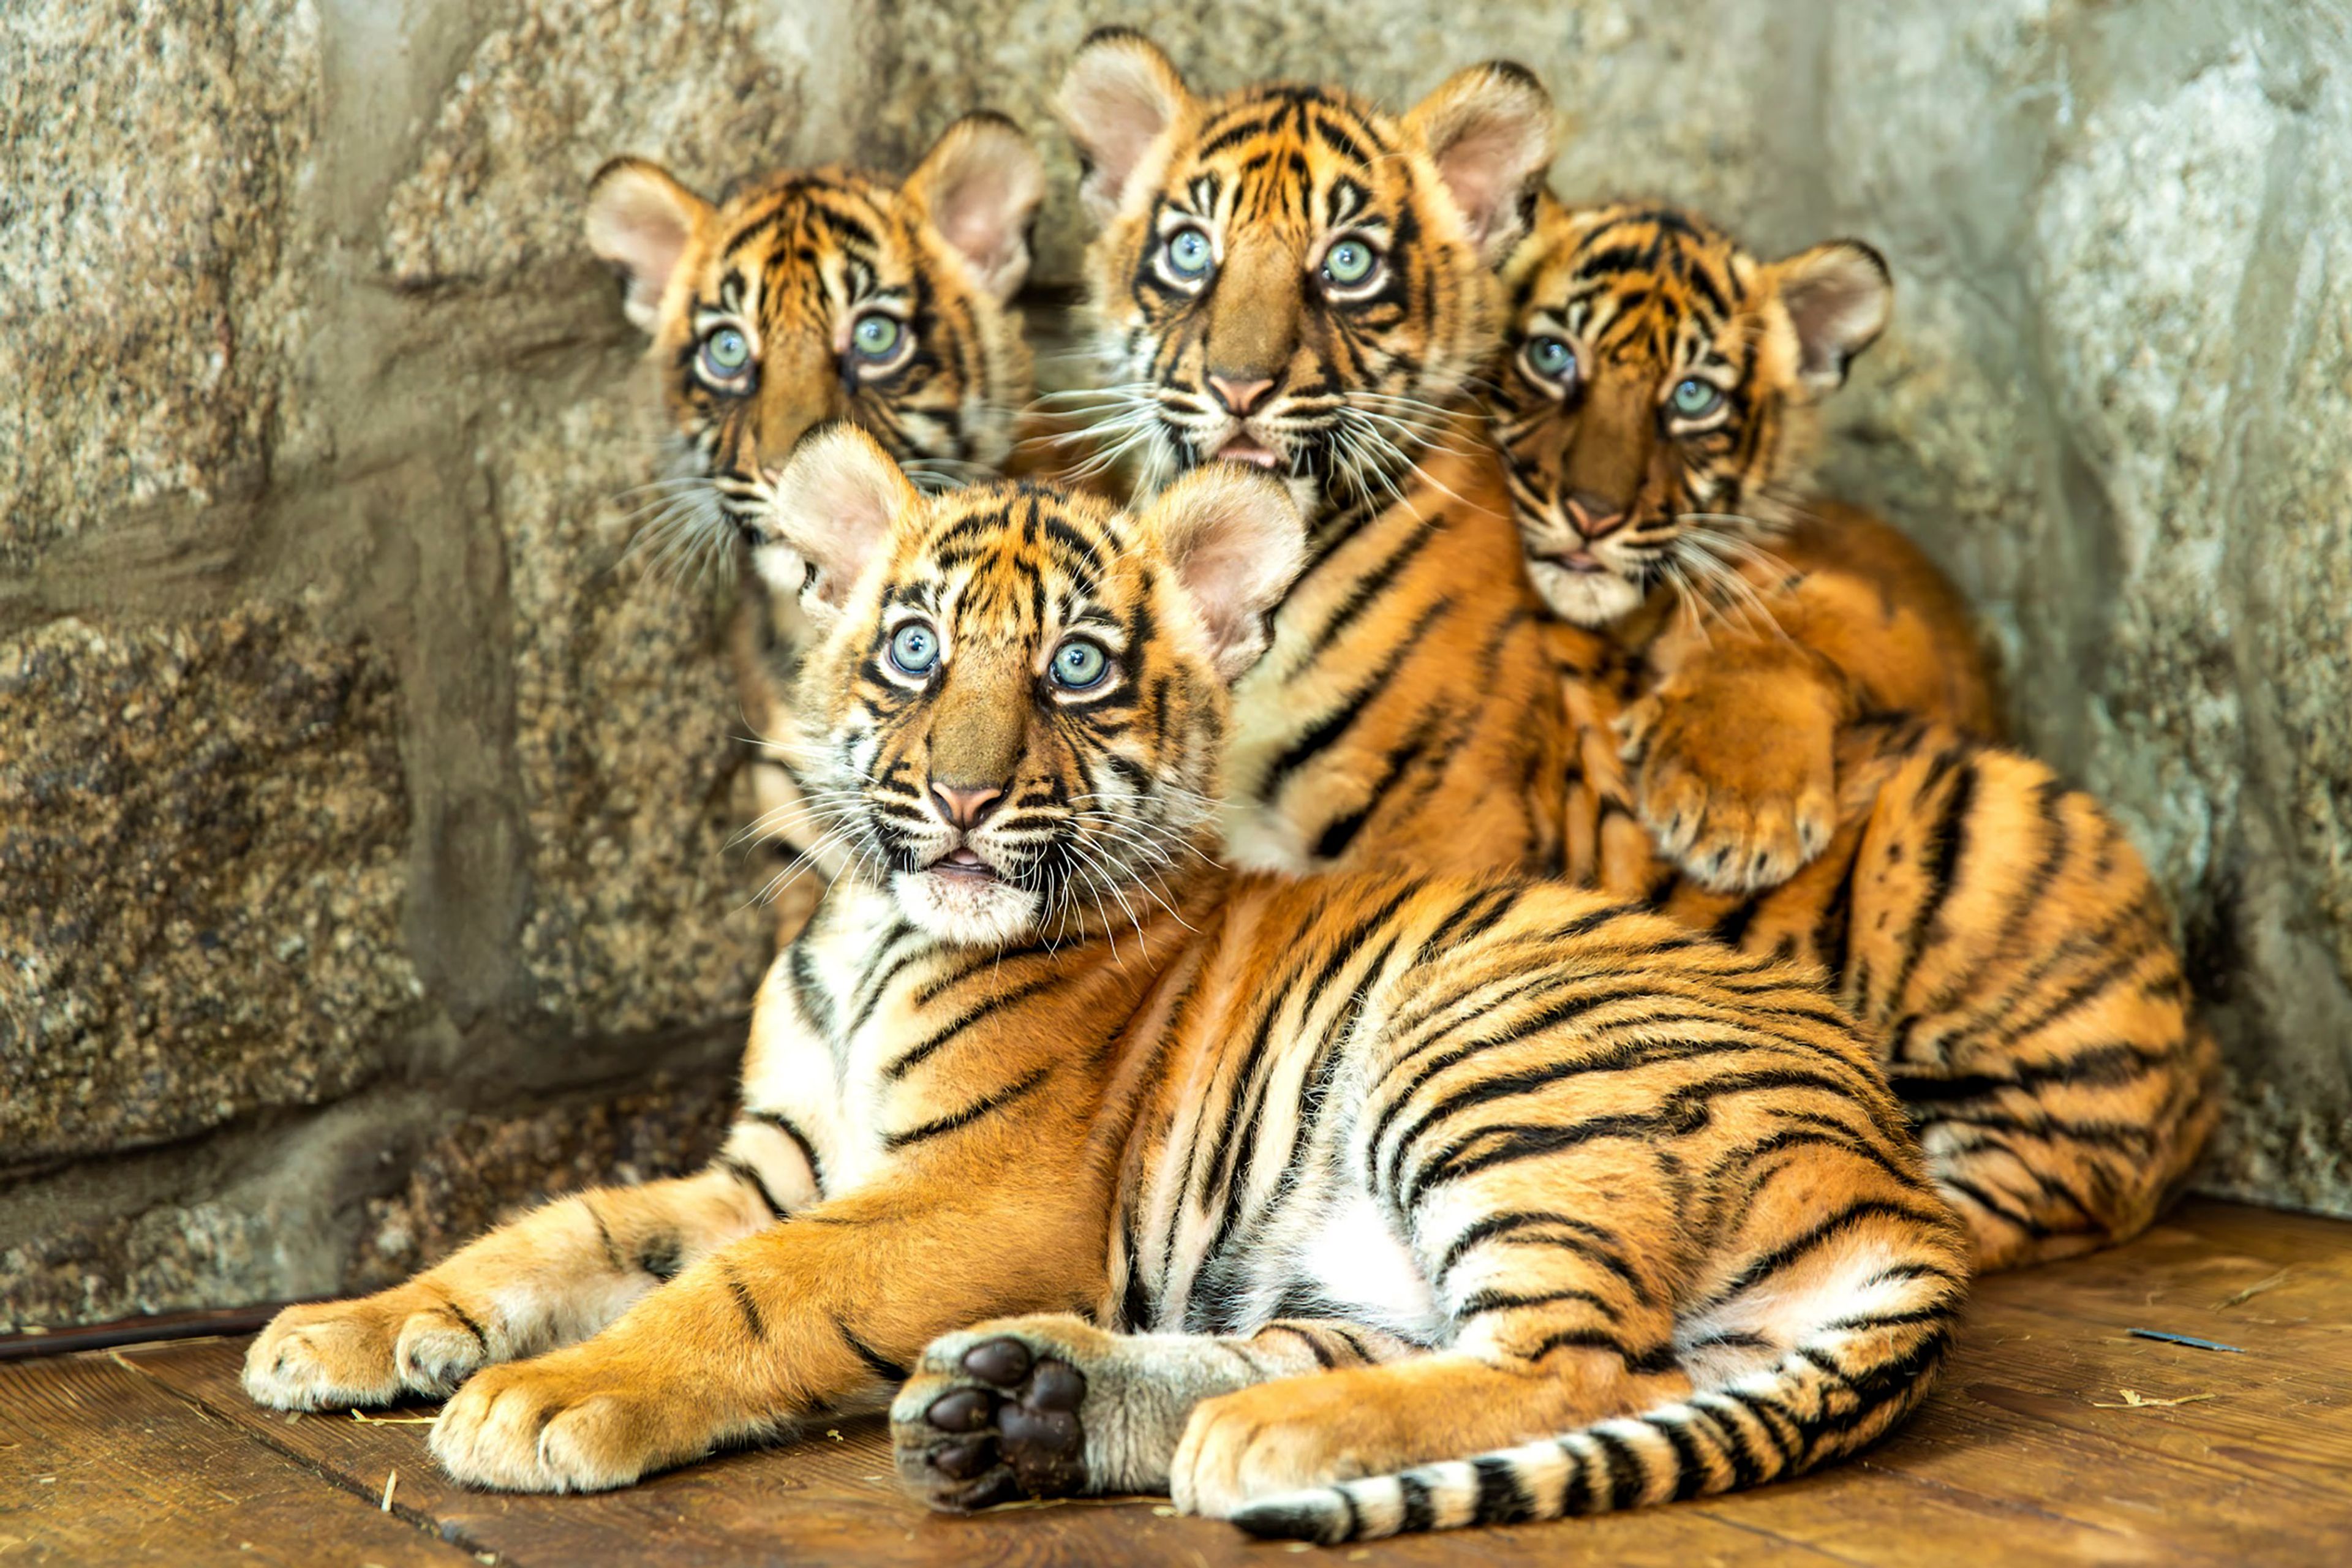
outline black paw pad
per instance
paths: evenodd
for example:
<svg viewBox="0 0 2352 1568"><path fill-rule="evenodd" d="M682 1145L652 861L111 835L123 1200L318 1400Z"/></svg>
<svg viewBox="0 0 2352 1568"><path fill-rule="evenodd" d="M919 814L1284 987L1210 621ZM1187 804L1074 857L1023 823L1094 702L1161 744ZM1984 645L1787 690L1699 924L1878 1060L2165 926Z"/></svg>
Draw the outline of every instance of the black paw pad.
<svg viewBox="0 0 2352 1568"><path fill-rule="evenodd" d="M967 1372L985 1382L1003 1388L1017 1384L1027 1375L1033 1363L1029 1350L1018 1341L1008 1337L1000 1337L984 1342L967 1352L962 1358L962 1365Z"/></svg>
<svg viewBox="0 0 2352 1568"><path fill-rule="evenodd" d="M949 1445L936 1451L929 1458L930 1466L954 1481L971 1480L991 1468L994 1463L993 1445L984 1438Z"/></svg>
<svg viewBox="0 0 2352 1568"><path fill-rule="evenodd" d="M932 1426L949 1433L969 1433L982 1430L989 1425L996 1402L983 1391L961 1388L933 1402L926 1413L926 1418Z"/></svg>

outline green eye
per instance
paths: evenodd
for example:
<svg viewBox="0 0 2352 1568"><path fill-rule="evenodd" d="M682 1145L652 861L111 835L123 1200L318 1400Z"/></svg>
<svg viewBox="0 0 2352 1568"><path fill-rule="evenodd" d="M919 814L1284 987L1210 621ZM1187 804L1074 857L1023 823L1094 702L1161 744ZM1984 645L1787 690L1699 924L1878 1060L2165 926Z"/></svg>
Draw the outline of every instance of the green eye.
<svg viewBox="0 0 2352 1568"><path fill-rule="evenodd" d="M1086 638L1074 638L1064 643L1054 655L1051 668L1055 682L1066 689L1076 690L1091 688L1102 679L1108 667L1108 656L1100 645Z"/></svg>
<svg viewBox="0 0 2352 1568"><path fill-rule="evenodd" d="M1675 414L1686 418L1697 418L1713 412L1723 401L1723 393L1711 384L1697 378L1688 378L1678 383L1672 392L1670 400Z"/></svg>
<svg viewBox="0 0 2352 1568"><path fill-rule="evenodd" d="M909 676L926 675L938 662L940 648L937 635L929 626L920 622L908 622L893 634L889 646L890 661L901 672Z"/></svg>
<svg viewBox="0 0 2352 1568"><path fill-rule="evenodd" d="M1197 228L1186 227L1176 232L1168 241L1166 253L1169 266L1180 278L1196 279L1208 273L1213 258L1213 248L1207 237Z"/></svg>
<svg viewBox="0 0 2352 1568"><path fill-rule="evenodd" d="M751 358L750 344L744 333L738 328L722 325L710 331L703 341L702 356L707 369L718 379L730 379L741 372Z"/></svg>
<svg viewBox="0 0 2352 1568"><path fill-rule="evenodd" d="M1368 241L1349 237L1334 244L1326 254L1323 269L1328 279L1337 285L1350 286L1361 283L1374 272L1379 255Z"/></svg>
<svg viewBox="0 0 2352 1568"><path fill-rule="evenodd" d="M1574 380L1578 363L1573 348L1563 340L1551 336L1538 336L1529 341L1524 352L1525 360L1529 372L1538 380L1566 383Z"/></svg>
<svg viewBox="0 0 2352 1568"><path fill-rule="evenodd" d="M887 358L899 343L903 329L898 320L886 314L876 312L860 317L852 327L851 337L853 347L860 357L877 361Z"/></svg>

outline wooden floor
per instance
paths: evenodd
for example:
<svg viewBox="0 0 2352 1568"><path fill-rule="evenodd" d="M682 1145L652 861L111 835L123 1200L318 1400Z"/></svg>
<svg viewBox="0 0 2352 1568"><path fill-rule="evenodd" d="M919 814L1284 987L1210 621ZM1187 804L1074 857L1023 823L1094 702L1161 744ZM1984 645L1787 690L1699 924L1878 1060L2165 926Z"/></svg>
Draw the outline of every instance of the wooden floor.
<svg viewBox="0 0 2352 1568"><path fill-rule="evenodd" d="M2352 1564L2352 1226L2206 1203L2191 1206L2131 1248L1984 1285L1963 1348L1927 1409L1859 1462L1748 1495L1603 1518L1331 1550L1345 1563L1698 1565L1716 1563ZM347 1412L291 1416L254 1408L236 1384L242 1341L211 1339L0 1365L0 1563L593 1564L1266 1564L1320 1549L1249 1542L1227 1527L1174 1516L1150 1500L1014 1507L968 1520L934 1517L899 1495L875 1422L845 1422L791 1447L730 1456L603 1498L519 1498L468 1492L438 1477L425 1455L422 1411L361 1422ZM2192 1336L2235 1351L2136 1336L2135 1330Z"/></svg>

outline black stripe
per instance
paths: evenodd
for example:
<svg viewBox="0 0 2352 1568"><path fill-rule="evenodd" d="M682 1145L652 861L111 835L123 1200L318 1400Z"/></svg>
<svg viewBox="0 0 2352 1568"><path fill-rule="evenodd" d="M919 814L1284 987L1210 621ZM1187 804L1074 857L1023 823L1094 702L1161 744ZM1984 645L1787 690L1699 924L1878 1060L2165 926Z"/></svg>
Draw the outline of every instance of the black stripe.
<svg viewBox="0 0 2352 1568"><path fill-rule="evenodd" d="M1427 1532L1434 1526L1434 1517L1428 1483L1413 1472L1408 1471L1396 1476L1402 1506L1402 1533Z"/></svg>
<svg viewBox="0 0 2352 1568"><path fill-rule="evenodd" d="M773 1217L780 1220L789 1217L789 1211L772 1194L755 1167L746 1161L733 1154L722 1153L712 1163L756 1192Z"/></svg>
<svg viewBox="0 0 2352 1568"><path fill-rule="evenodd" d="M887 1134L884 1140L885 1148L892 1152L963 1128L1036 1089L1053 1072L1051 1064L1040 1067L1020 1079L956 1112L902 1132Z"/></svg>
<svg viewBox="0 0 2352 1568"><path fill-rule="evenodd" d="M820 1196L824 1194L824 1184L822 1166L812 1142L797 1125L781 1112L747 1107L741 1114L744 1118L777 1131L793 1143L807 1163L814 1184Z"/></svg>
<svg viewBox="0 0 2352 1568"><path fill-rule="evenodd" d="M1000 1011L1058 984L1063 977L1051 970L1026 983L992 994L890 1062L884 1068L884 1078L893 1080L900 1079L969 1027Z"/></svg>
<svg viewBox="0 0 2352 1568"><path fill-rule="evenodd" d="M1526 1521L1536 1516L1536 1500L1520 1480L1516 1465L1497 1456L1486 1455L1470 1461L1477 1480L1477 1500L1473 1523L1479 1525L1506 1524Z"/></svg>
<svg viewBox="0 0 2352 1568"><path fill-rule="evenodd" d="M883 1357L851 1331L845 1321L836 1317L834 1324L842 1340L877 1378L895 1384L905 1382L908 1375L908 1369Z"/></svg>
<svg viewBox="0 0 2352 1568"><path fill-rule="evenodd" d="M720 1263L720 1275L745 1321L750 1335L756 1342L764 1342L766 1336L764 1321L755 1298L731 1264Z"/></svg>

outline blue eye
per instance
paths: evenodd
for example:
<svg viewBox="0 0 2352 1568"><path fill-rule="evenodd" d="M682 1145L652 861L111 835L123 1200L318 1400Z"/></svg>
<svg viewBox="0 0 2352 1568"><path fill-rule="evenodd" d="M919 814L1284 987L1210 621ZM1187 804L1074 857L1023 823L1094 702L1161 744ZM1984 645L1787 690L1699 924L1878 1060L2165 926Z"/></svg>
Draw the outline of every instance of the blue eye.
<svg viewBox="0 0 2352 1568"><path fill-rule="evenodd" d="M899 344L903 332L902 325L893 317L875 311L859 318L854 325L850 333L853 349L859 357L872 362L888 359Z"/></svg>
<svg viewBox="0 0 2352 1568"><path fill-rule="evenodd" d="M1538 381L1566 384L1572 384L1576 377L1578 363L1573 348L1562 339L1547 335L1531 339L1523 352L1523 360L1529 374Z"/></svg>
<svg viewBox="0 0 2352 1568"><path fill-rule="evenodd" d="M931 626L920 622L908 622L894 634L889 644L890 661L900 672L911 676L921 676L929 672L938 662L940 652L939 639Z"/></svg>
<svg viewBox="0 0 2352 1568"><path fill-rule="evenodd" d="M1188 279L1197 279L1206 275L1213 262L1213 247L1207 237L1198 228L1188 227L1176 231L1167 242L1166 254L1169 267L1179 277Z"/></svg>
<svg viewBox="0 0 2352 1568"><path fill-rule="evenodd" d="M1379 258L1378 253L1369 242L1359 238L1348 238L1334 244L1326 254L1323 269L1328 279L1335 284L1345 287L1361 284L1375 271Z"/></svg>
<svg viewBox="0 0 2352 1568"><path fill-rule="evenodd" d="M1712 413L1723 401L1723 393L1710 383L1694 377L1683 380L1673 390L1670 399L1673 409L1677 416L1686 418L1698 418Z"/></svg>
<svg viewBox="0 0 2352 1568"><path fill-rule="evenodd" d="M748 339L740 329L722 324L710 331L702 341L701 356L706 370L716 379L730 380L740 375L751 362L751 353Z"/></svg>
<svg viewBox="0 0 2352 1568"><path fill-rule="evenodd" d="M1102 680L1108 668L1108 656L1100 645L1086 638L1073 638L1062 644L1054 656L1051 667L1055 682L1066 689L1080 690L1091 688Z"/></svg>

